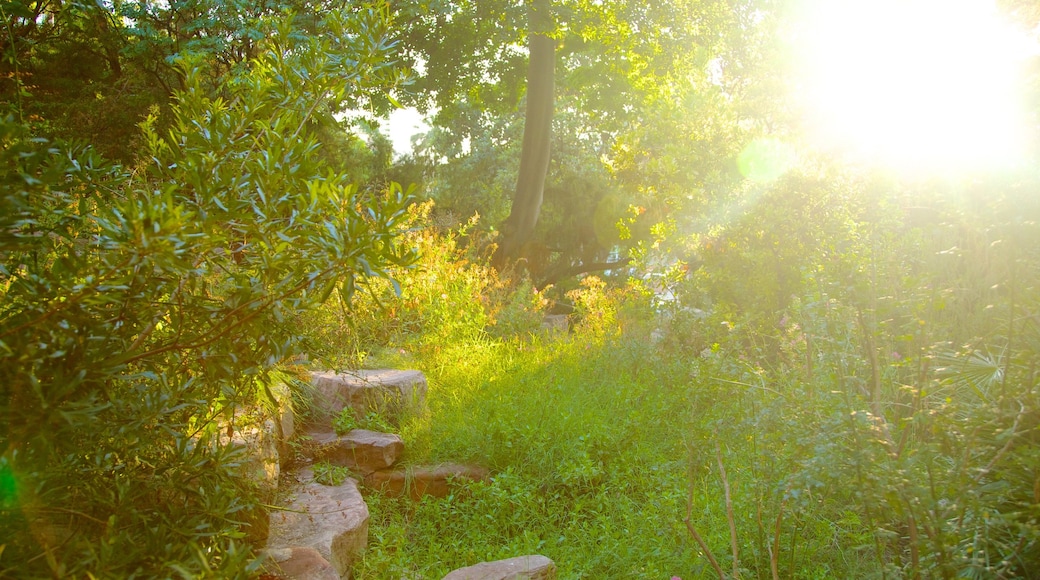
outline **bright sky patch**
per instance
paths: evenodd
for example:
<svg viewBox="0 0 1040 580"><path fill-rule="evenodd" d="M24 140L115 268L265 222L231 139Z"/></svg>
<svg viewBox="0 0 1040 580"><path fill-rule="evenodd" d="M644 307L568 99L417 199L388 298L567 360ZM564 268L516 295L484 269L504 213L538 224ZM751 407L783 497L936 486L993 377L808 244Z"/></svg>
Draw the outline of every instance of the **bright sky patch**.
<svg viewBox="0 0 1040 580"><path fill-rule="evenodd" d="M1027 58L1036 53L1036 42L1001 16L991 2L980 0L815 0L803 16L797 35L799 84L811 137L827 147L836 147L859 158L902 169L936 171L998 167L1012 165L1021 160L1027 148L1028 120L1022 101L1021 71Z"/></svg>

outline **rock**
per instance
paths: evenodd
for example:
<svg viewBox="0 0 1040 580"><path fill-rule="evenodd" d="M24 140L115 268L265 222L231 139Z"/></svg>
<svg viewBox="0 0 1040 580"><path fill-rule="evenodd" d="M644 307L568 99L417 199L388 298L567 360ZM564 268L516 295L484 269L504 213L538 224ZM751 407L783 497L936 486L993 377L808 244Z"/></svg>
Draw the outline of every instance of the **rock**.
<svg viewBox="0 0 1040 580"><path fill-rule="evenodd" d="M413 370L385 370L360 370L347 373L312 372L312 384L315 389L311 422L313 427L324 430L331 430L331 421L344 407L351 407L359 420L369 411L377 411L389 420L396 420L404 411L420 408L425 402L427 382L422 372Z"/></svg>
<svg viewBox="0 0 1040 580"><path fill-rule="evenodd" d="M293 438L295 434L295 416L292 408L291 395L288 385L281 384L276 386L272 389L279 402L279 406L275 420L277 420L280 431L278 434L278 447L280 458L280 464L284 468L291 462L292 454L289 443Z"/></svg>
<svg viewBox="0 0 1040 580"><path fill-rule="evenodd" d="M544 316L541 325L542 329L552 334L556 333L565 334L569 331L569 325L568 316L563 314L549 314Z"/></svg>
<svg viewBox="0 0 1040 580"><path fill-rule="evenodd" d="M220 443L225 444L229 443L244 450L246 457L245 465L247 476L253 479L264 493L270 495L277 489L281 466L279 449L280 441L277 424L270 418L263 418L258 424L254 417L236 414L235 422L230 431L230 437L221 429Z"/></svg>
<svg viewBox="0 0 1040 580"><path fill-rule="evenodd" d="M436 466L419 466L406 469L376 471L366 476L364 482L366 487L393 497L401 497L407 495L417 502L426 494L440 499L449 495L451 480L464 479L472 481L486 480L489 474L488 470L482 467L453 464L444 464Z"/></svg>
<svg viewBox="0 0 1040 580"><path fill-rule="evenodd" d="M344 578L350 578L352 565L367 546L369 514L368 509L358 489L356 480L350 479L340 486L326 486L313 482L313 474L308 467L297 473L301 483L292 489L284 510L273 511L270 515L270 533L267 544L268 549L274 550L301 546L314 548L333 565L337 573Z"/></svg>
<svg viewBox="0 0 1040 580"><path fill-rule="evenodd" d="M332 565L315 548L299 547L265 550L270 562L264 565L267 573L291 580L339 580L340 576Z"/></svg>
<svg viewBox="0 0 1040 580"><path fill-rule="evenodd" d="M270 386L268 391L274 400L270 408L266 406L235 407L231 420L224 418L218 419L219 442L223 445L230 443L243 449L246 455L247 476L254 479L263 493L272 495L277 488L281 468L286 465L291 458L289 443L295 432L295 422L291 404L291 392L286 384L278 383Z"/></svg>
<svg viewBox="0 0 1040 580"><path fill-rule="evenodd" d="M308 433L314 443L312 459L323 460L336 465L344 466L365 474L392 467L399 459L404 449L404 442L399 435L358 429L354 429L345 435L339 437L334 433Z"/></svg>
<svg viewBox="0 0 1040 580"><path fill-rule="evenodd" d="M446 575L442 580L550 580L556 578L556 566L549 558L539 555L528 555L492 562L486 562L453 571Z"/></svg>

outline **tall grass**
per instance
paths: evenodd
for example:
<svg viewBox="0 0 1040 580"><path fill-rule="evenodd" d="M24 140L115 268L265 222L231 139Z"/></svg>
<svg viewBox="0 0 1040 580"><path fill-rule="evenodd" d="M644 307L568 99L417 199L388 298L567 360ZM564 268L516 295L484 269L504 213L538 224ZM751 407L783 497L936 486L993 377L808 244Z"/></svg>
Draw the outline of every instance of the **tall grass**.
<svg viewBox="0 0 1040 580"><path fill-rule="evenodd" d="M716 380L710 365L660 351L642 322L653 315L642 293L610 291L597 281L588 281L574 294L579 314L574 332L566 336L532 333L507 340L481 335L432 348L414 348L410 362L426 372L430 383L427 413L402 424L407 463L462 461L488 466L494 475L489 482L468 484L449 499L427 498L415 505L407 500L372 498L371 546L355 572L362 578L398 577L413 574L434 579L459 566L529 553L542 553L557 561L562 578L634 578L709 577L714 573L688 533L683 520L692 501L694 523L716 553L728 554L729 534L722 485L714 468L713 437L722 440L741 535L757 533L765 509L779 498L754 479L769 461L767 448L756 448L742 425L748 389ZM859 560L839 526L814 523L827 529L798 541L799 564L814 570L848 572L847 560ZM742 565L768 571L769 557L752 551Z"/></svg>
<svg viewBox="0 0 1040 580"><path fill-rule="evenodd" d="M824 249L845 248L832 270L809 267L782 310L756 314L713 297L715 307L705 314L682 309L664 320L638 288L611 289L591 278L569 296L577 306L569 335L542 335L535 323L542 300L467 300L454 292L501 287L471 254L466 285L453 286L449 276L426 277L440 285L413 295L448 295L455 307L484 309L455 319L465 321L486 315L487 326L456 333L442 327L437 341L402 336L384 346L382 361L406 362L425 371L430 381L428 411L403 423L407 463L465 461L491 468L491 480L460 486L454 496L418 502L371 497L371 546L355 571L360 578L439 577L452 569L482 561L538 552L556 560L562 578L759 578L1028 578L1040 564L1040 447L1036 433L1040 406L1035 363L1039 346L1035 226L1010 219L1000 205L969 215L936 201L940 215L916 226L908 216L871 221L852 215L848 240ZM512 333L487 332L509 308ZM744 297L747 304L769 304L777 293L765 287L763 300ZM442 260L474 251L455 243Z"/></svg>

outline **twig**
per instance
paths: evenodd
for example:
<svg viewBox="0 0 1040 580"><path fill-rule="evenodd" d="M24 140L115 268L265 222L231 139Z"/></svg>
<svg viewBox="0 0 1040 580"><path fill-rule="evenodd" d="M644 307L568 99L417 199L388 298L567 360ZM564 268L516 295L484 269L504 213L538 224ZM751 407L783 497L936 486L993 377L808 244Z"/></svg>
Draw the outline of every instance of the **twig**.
<svg viewBox="0 0 1040 580"><path fill-rule="evenodd" d="M693 503L693 489L691 484L688 497L686 518L684 520L687 529L690 534L698 544L707 557L710 563L717 573L720 580L724 580L724 573L713 554L704 541L692 525L691 519Z"/></svg>
<svg viewBox="0 0 1040 580"><path fill-rule="evenodd" d="M755 388L764 390L776 394L777 396L784 397L783 393L763 385L753 385L746 383L718 377L709 377L710 379L724 383L755 389Z"/></svg>
<svg viewBox="0 0 1040 580"><path fill-rule="evenodd" d="M778 571L779 565L779 556L780 544L781 526L783 514L783 510L786 502L786 496L781 501L776 518L774 528L774 540L770 550L770 566L773 580L780 580Z"/></svg>
<svg viewBox="0 0 1040 580"><path fill-rule="evenodd" d="M716 431L715 444L717 460L723 485L727 514L727 518L730 530L731 549L733 557L733 580L739 580L740 576L739 571L739 553L735 523L729 485L721 455L721 450Z"/></svg>
<svg viewBox="0 0 1040 580"><path fill-rule="evenodd" d="M911 555L911 562L913 573L914 580L920 580L921 576L918 544L919 540L916 522L912 510L908 514L909 544ZM908 507L913 508L911 507L908 502Z"/></svg>

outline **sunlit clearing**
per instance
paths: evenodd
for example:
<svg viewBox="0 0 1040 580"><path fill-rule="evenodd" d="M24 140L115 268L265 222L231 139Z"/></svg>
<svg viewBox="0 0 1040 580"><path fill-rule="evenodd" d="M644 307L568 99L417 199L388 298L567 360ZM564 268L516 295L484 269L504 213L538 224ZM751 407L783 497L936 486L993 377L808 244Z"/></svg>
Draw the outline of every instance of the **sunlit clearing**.
<svg viewBox="0 0 1040 580"><path fill-rule="evenodd" d="M1028 118L1024 110L1020 77L1026 61L1035 51L1035 42L1000 15L991 3L980 0L874 0L862 1L814 0L801 22L798 33L800 84L811 136L826 147L836 147L860 159L901 169L927 172L984 169L1012 166L1021 161L1027 150Z"/></svg>

